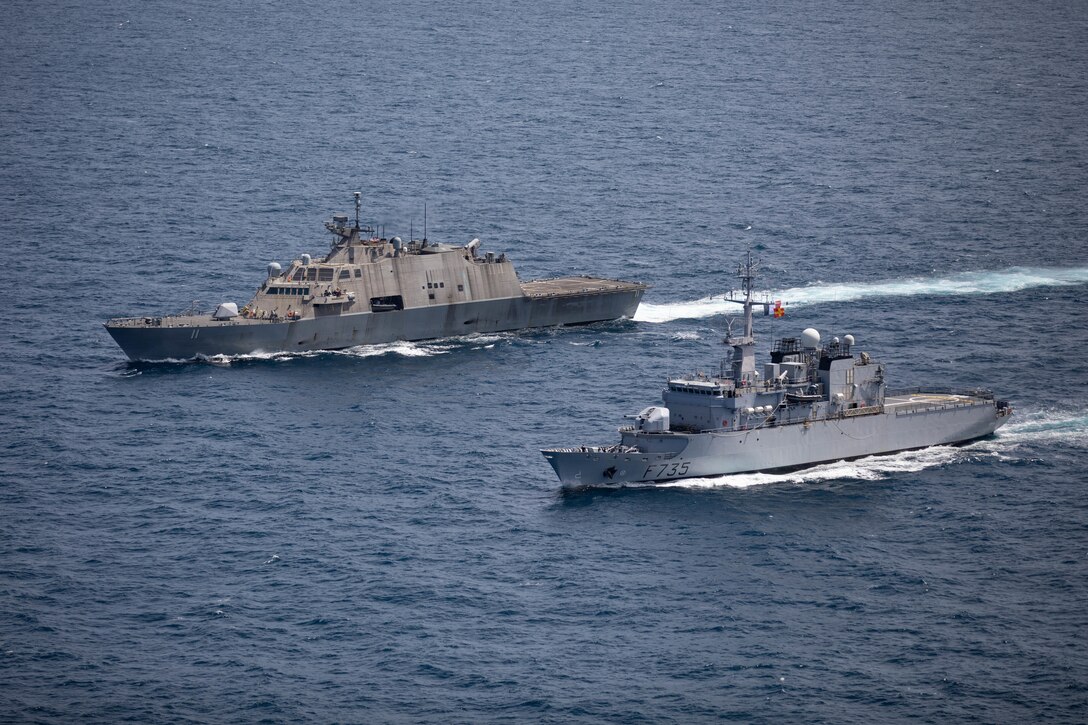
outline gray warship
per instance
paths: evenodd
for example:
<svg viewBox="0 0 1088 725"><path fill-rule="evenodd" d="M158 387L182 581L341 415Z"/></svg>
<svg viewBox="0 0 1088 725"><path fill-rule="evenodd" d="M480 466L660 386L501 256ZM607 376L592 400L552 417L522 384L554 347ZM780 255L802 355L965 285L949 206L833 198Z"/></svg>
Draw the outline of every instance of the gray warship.
<svg viewBox="0 0 1088 725"><path fill-rule="evenodd" d="M185 360L205 356L328 350L396 341L412 341L540 327L583 324L633 316L647 286L641 283L581 276L520 282L510 259L504 254L480 253L478 238L460 246L417 240L378 237L372 228L359 225L361 194L355 191L355 222L350 226L347 215L338 215L324 225L335 236L329 253L319 261L304 253L284 270L277 262L268 265L266 278L247 305L225 302L209 313L113 318L105 323L106 330L132 360Z"/></svg>
<svg viewBox="0 0 1088 725"><path fill-rule="evenodd" d="M762 306L765 314L771 313L771 301L756 302L752 297L755 268L750 251L737 273L743 284L741 293L730 293L726 299L744 305L744 335L725 338L732 351L716 376L697 374L668 380L662 395L664 405L648 407L633 417L635 423L619 428L620 442L614 445L549 448L541 451L565 486L573 487L633 483L649 483L747 472L792 470L820 463L970 441L989 435L1009 420L1013 408L988 391L929 388L887 391L884 365L871 359L867 353L853 354L854 338L850 334L821 344L821 333L809 327L799 337L777 340L761 373L756 367L753 308ZM776 317L785 309L775 303Z"/></svg>

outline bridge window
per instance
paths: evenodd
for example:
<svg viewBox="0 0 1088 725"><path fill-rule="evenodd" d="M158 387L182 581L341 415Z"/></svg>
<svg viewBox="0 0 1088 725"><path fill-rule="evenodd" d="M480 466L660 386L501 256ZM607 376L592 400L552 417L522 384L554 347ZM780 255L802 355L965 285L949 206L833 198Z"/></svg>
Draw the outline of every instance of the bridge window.
<svg viewBox="0 0 1088 725"><path fill-rule="evenodd" d="M318 276L318 281L332 281L333 279L334 270L331 268L320 268Z"/></svg>

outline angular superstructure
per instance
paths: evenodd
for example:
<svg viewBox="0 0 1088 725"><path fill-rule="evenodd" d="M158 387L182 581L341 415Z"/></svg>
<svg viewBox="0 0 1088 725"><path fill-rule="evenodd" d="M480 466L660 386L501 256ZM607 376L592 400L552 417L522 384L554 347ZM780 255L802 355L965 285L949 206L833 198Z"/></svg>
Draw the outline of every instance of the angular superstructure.
<svg viewBox="0 0 1088 725"><path fill-rule="evenodd" d="M743 295L729 298L743 305L745 327L742 336L726 338L732 353L717 376L693 375L668 380L662 395L664 405L646 408L634 418L634 425L621 427L618 445L551 448L541 451L566 486L665 481L746 472L791 469L824 462L967 441L989 435L1008 420L1013 408L984 390L953 390L937 387L887 392L884 365L872 360L867 353L854 354L851 334L822 343L820 333L810 327L798 337L778 340L761 370L756 367L752 307L763 306L770 312L770 302L754 302L752 288L755 268L750 254L738 273L743 283Z"/></svg>
<svg viewBox="0 0 1088 725"><path fill-rule="evenodd" d="M478 239L461 246L379 237L359 223L359 196L356 192L356 220L351 226L346 215L338 215L324 225L335 236L330 252L319 261L304 253L284 270L278 263L269 264L267 277L248 304L240 309L233 303L222 303L213 313L110 319L104 326L132 360L190 359L199 356L334 349L399 340L411 341L539 327L580 324L633 316L647 286L639 283L580 276L520 283L511 261L504 254L480 253Z"/></svg>

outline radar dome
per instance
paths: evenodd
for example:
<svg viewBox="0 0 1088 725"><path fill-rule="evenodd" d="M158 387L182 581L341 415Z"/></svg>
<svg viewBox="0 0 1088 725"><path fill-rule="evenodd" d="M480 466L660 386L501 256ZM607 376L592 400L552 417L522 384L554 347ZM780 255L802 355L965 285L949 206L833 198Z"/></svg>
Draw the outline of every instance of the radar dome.
<svg viewBox="0 0 1088 725"><path fill-rule="evenodd" d="M306 266L310 265L312 261L311 255L307 254L301 254L301 260L302 264Z"/></svg>
<svg viewBox="0 0 1088 725"><path fill-rule="evenodd" d="M844 336L844 341L846 345L851 346L855 344L855 340L854 335L848 334Z"/></svg>
<svg viewBox="0 0 1088 725"><path fill-rule="evenodd" d="M269 278L276 277L280 275L282 268L280 264L276 262L272 262L267 265L267 273Z"/></svg>
<svg viewBox="0 0 1088 725"><path fill-rule="evenodd" d="M808 348L815 348L819 346L820 338L820 334L815 328L807 328L803 331L801 336L803 347Z"/></svg>

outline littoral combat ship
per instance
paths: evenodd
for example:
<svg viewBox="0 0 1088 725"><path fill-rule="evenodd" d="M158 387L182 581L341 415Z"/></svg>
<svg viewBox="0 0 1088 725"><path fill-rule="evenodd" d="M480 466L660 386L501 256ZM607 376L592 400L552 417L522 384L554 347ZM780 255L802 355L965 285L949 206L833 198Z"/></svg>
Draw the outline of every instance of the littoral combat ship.
<svg viewBox="0 0 1088 725"><path fill-rule="evenodd" d="M541 451L565 486L583 486L662 481L760 471L790 470L819 463L970 441L993 433L1010 418L1012 407L984 389L961 391L938 388L886 391L884 365L871 359L867 353L853 354L854 339L850 334L821 345L821 333L809 327L799 338L783 338L774 345L761 374L756 368L752 309L760 305L769 314L770 302L753 302L754 265L750 253L738 271L744 295L730 294L729 300L744 305L744 336L725 338L732 347L730 358L722 361L720 376L693 375L668 380L661 406L647 407L634 417L634 425L621 427L618 445L551 448ZM784 308L776 303L775 314L780 317Z"/></svg>
<svg viewBox="0 0 1088 725"><path fill-rule="evenodd" d="M305 253L285 270L277 263L268 264L267 277L247 305L223 302L212 313L116 318L104 323L107 330L132 360L190 359L201 356L339 349L368 344L419 340L538 327L582 324L633 316L647 285L639 283L583 276L521 282L506 254L478 253L478 238L463 246L377 237L372 228L359 226L360 192L355 192L355 225L349 226L347 215L338 215L324 225L336 237L329 252L320 262Z"/></svg>

